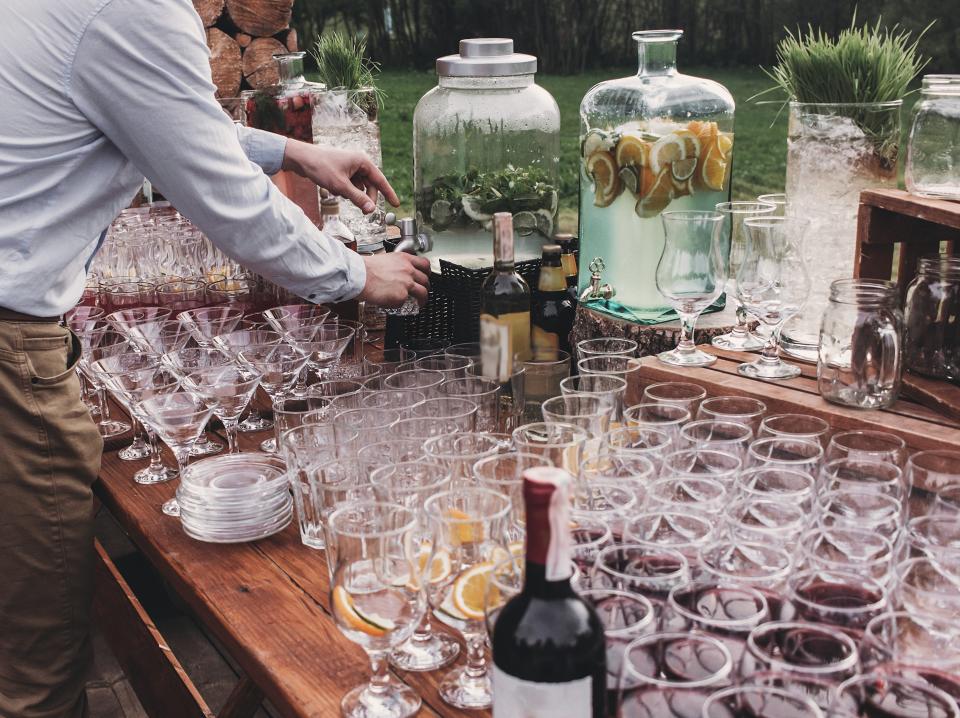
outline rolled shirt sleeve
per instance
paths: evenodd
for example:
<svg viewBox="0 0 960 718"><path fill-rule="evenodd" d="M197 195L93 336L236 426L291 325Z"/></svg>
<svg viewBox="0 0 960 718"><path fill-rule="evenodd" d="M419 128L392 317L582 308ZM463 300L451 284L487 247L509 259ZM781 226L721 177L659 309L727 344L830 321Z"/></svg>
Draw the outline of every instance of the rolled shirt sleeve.
<svg viewBox="0 0 960 718"><path fill-rule="evenodd" d="M282 167L287 138L278 134L244 126L239 124L235 124L236 131L242 148L247 158L261 168L265 174L270 175L276 174Z"/></svg>
<svg viewBox="0 0 960 718"><path fill-rule="evenodd" d="M77 47L66 87L74 104L121 152L228 256L300 296L314 302L341 301L355 297L365 286L366 272L362 257L316 229L300 208L282 194L264 173L283 159L279 144L265 133L237 130L215 99L202 25L189 0L107 0L87 27ZM250 159L244 154L244 144L252 154Z"/></svg>

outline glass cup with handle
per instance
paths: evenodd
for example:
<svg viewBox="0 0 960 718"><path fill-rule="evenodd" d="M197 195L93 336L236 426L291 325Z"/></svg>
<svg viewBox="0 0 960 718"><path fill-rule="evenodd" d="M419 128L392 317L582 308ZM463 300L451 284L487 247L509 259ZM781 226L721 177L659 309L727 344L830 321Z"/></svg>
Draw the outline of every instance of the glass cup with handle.
<svg viewBox="0 0 960 718"><path fill-rule="evenodd" d="M713 211L669 211L661 214L666 242L656 270L656 287L679 315L681 328L677 348L658 354L658 359L666 363L681 366L707 366L716 362L716 357L696 348L694 337L695 323L700 314L721 296L726 280L726 263L722 251L723 214Z"/></svg>
<svg viewBox="0 0 960 718"><path fill-rule="evenodd" d="M770 334L761 356L755 361L741 364L738 368L739 373L750 378L784 379L800 376L800 367L783 362L780 356L780 335L786 322L801 312L810 291L810 280L803 257L800 240L803 233L809 226L809 221L797 218L764 217L746 219L744 223L747 230L747 249L737 275L737 298L746 311L766 326Z"/></svg>

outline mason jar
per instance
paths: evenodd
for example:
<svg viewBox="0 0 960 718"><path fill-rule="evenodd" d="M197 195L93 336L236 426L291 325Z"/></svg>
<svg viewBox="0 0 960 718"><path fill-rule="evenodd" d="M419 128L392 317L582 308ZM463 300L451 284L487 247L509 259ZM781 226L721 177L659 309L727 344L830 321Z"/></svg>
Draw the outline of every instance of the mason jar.
<svg viewBox="0 0 960 718"><path fill-rule="evenodd" d="M896 283L880 280L846 279L832 282L828 305L822 319L819 343L818 386L820 394L828 401L857 408L874 409L887 408L895 402L900 388L903 320L898 289Z"/></svg>
<svg viewBox="0 0 960 718"><path fill-rule="evenodd" d="M915 104L913 121L908 142L904 184L909 192L927 197L954 200L960 200L960 75L928 75L923 78L920 101Z"/></svg>
<svg viewBox="0 0 960 718"><path fill-rule="evenodd" d="M960 382L960 257L937 256L919 258L917 274L907 288L905 308L905 365L910 371L934 378Z"/></svg>

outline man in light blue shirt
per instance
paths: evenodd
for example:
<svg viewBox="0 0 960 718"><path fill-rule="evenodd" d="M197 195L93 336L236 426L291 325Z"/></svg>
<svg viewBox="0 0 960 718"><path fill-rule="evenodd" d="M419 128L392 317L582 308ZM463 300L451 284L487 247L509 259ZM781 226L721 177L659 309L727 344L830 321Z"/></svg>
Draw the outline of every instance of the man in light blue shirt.
<svg viewBox="0 0 960 718"><path fill-rule="evenodd" d="M397 197L379 170L364 155L306 144L234 126L215 100L203 27L189 0L5 0L0 35L0 445L4 455L0 492L0 717L31 718L87 715L83 684L88 657L92 546L90 485L99 472L100 437L80 402L75 372L76 342L52 320L78 302L85 282L85 270L111 220L131 201L145 176L228 256L309 301L324 302L360 297L376 305L399 306L410 296L426 301L428 261L402 254L363 259L321 234L297 206L283 196L265 174L288 168L371 212L379 190L395 205Z"/></svg>

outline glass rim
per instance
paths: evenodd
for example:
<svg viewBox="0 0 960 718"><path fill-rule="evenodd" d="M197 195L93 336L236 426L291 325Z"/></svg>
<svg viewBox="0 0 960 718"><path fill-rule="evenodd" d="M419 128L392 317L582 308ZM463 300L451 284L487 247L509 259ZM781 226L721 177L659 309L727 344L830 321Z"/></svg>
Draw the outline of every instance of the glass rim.
<svg viewBox="0 0 960 718"><path fill-rule="evenodd" d="M723 701L732 696L736 696L746 693L757 693L767 695L773 695L791 702L795 705L804 705L808 711L808 718L824 718L824 713L810 697L798 692L767 684L757 683L745 683L738 685L732 686L713 692L705 700L702 707L702 716L712 717L710 710L713 705Z"/></svg>
<svg viewBox="0 0 960 718"><path fill-rule="evenodd" d="M927 681L887 672L882 672L874 670L856 675L840 683L835 689L835 702L839 702L842 695L851 690L855 690L863 685L883 685L888 689L893 684L904 685L929 697L935 697L941 706L951 709L954 716L960 714L960 708L954 698L944 691Z"/></svg>
<svg viewBox="0 0 960 718"><path fill-rule="evenodd" d="M748 455L765 462L771 462L767 465L780 466L798 466L821 461L826 454L822 446L818 441L791 435L771 436L761 437L752 441L748 449ZM809 446L812 451L810 455L798 458L777 458L760 454L756 449L757 445L766 446L777 442L795 442L802 446Z"/></svg>
<svg viewBox="0 0 960 718"><path fill-rule="evenodd" d="M660 471L665 471L667 463L671 458L683 454L689 455L694 454L699 457L704 455L711 456L718 456L726 458L734 459L735 465L725 468L721 467L721 471L713 471L707 474L691 474L687 471L672 469L678 471L677 476L708 477L725 476L742 471L743 463L736 455L729 452L713 448L688 447L669 452L665 454L660 458L665 467Z"/></svg>
<svg viewBox="0 0 960 718"><path fill-rule="evenodd" d="M946 583L950 584L954 590L950 591L937 590L937 587L930 588L926 586L922 587L912 587L915 591L927 594L950 596L956 598L958 595L954 581L941 569L936 560L928 555L924 555L905 559L895 564L893 572L897 577L901 590L905 582L904 579L907 573L916 567L923 564L928 565L930 569Z"/></svg>
<svg viewBox="0 0 960 718"><path fill-rule="evenodd" d="M672 547L641 541L630 541L604 547L598 552L594 565L594 570L600 570L614 577L626 579L670 580L674 577L687 575L690 569L690 562L682 552ZM658 574L654 576L638 576L634 574L630 574L609 566L602 560L604 556L615 552L632 550L639 549L646 552L654 553L660 556L664 554L674 554L668 557L678 560L678 568L675 572L668 574Z"/></svg>
<svg viewBox="0 0 960 718"><path fill-rule="evenodd" d="M567 395L583 395L587 396L594 395L602 395L610 393L614 393L625 392L628 386L627 382L623 377L612 374L590 374L590 378L602 378L616 382L618 385L614 388L591 390L583 389L579 387L574 388L564 387L564 382L574 383L578 383L582 377L578 375L565 377L560 381L561 390L570 389ZM618 384L622 382L622 387Z"/></svg>
<svg viewBox="0 0 960 718"><path fill-rule="evenodd" d="M789 598L808 606L826 606L831 613L853 616L883 609L889 602L888 592L884 585L872 577L846 570L840 570L825 568L807 568L793 573L788 579ZM829 605L816 602L799 595L797 591L802 579L817 578L827 575L832 583L866 588L876 593L881 598L874 602L866 605L853 607ZM841 581L832 581L836 578Z"/></svg>
<svg viewBox="0 0 960 718"><path fill-rule="evenodd" d="M811 220L793 215L785 216L777 216L766 215L758 217L749 217L744 220L745 227L762 228L770 228L790 225L801 228L806 228L811 224Z"/></svg>
<svg viewBox="0 0 960 718"><path fill-rule="evenodd" d="M675 403L683 401L691 401L702 400L707 397L707 392L705 388L692 382L667 381L665 382L654 382L644 387L643 394L645 395L652 389L657 389L664 386L679 387L692 387L694 390L689 397L683 398L664 399L659 401L654 401L651 403Z"/></svg>
<svg viewBox="0 0 960 718"><path fill-rule="evenodd" d="M684 33L683 29L659 29L657 30L644 30L632 32L631 36L633 40L639 43L651 43L677 41L681 38Z"/></svg>
<svg viewBox="0 0 960 718"><path fill-rule="evenodd" d="M831 428L829 422L815 415L790 412L766 415L761 422L761 429L767 428L767 430L775 432L774 436L805 437L809 436L813 437L822 435L828 433ZM818 422L822 429L822 431L816 433L802 432L783 432L769 426L771 422L788 418L792 419L801 418L805 421L809 421Z"/></svg>
<svg viewBox="0 0 960 718"><path fill-rule="evenodd" d="M522 483L522 476L510 478L500 478L488 476L482 476L479 472L481 466L493 465L508 458L513 460L522 457L544 462L538 466L554 467L553 461L541 454L518 451L509 451L485 456L476 461L472 467L472 472L475 478L482 483L488 483L496 485L514 485ZM521 472L527 468L533 467L522 467Z"/></svg>
<svg viewBox="0 0 960 718"><path fill-rule="evenodd" d="M718 581L732 580L749 585L780 578L786 579L795 567L792 554L783 547L779 545L728 538L699 548L697 553L698 559L704 570L717 577ZM786 557L786 565L780 568L776 568L764 575L744 576L722 571L705 559L710 551L722 547L727 548L745 546L751 549L769 553L777 553L781 558Z"/></svg>
<svg viewBox="0 0 960 718"><path fill-rule="evenodd" d="M414 488L404 487L405 491L433 490L450 482L453 474L441 463L421 457L417 459L392 461L376 466L368 475L368 480L373 487L391 491L395 488L383 479L391 468L395 472L399 469L410 467L430 471L435 469L439 476L428 484ZM355 460L359 462L359 456Z"/></svg>
<svg viewBox="0 0 960 718"><path fill-rule="evenodd" d="M690 221L719 222L723 220L723 214L716 210L670 210L661 212L661 219L666 220Z"/></svg>
<svg viewBox="0 0 960 718"><path fill-rule="evenodd" d="M938 471L943 472L942 468L936 468L920 463L932 458L955 462L958 477L956 482L951 482L947 485L952 485L960 483L960 451L944 449L931 449L912 453L907 460L907 465L909 469L919 469L925 471Z"/></svg>
<svg viewBox="0 0 960 718"><path fill-rule="evenodd" d="M904 104L902 99L878 102L815 102L807 102L790 99L789 104L790 108L814 107L837 108L843 108L847 107L861 109L873 109L880 110L898 108Z"/></svg>
<svg viewBox="0 0 960 718"><path fill-rule="evenodd" d="M598 586L579 589L578 594L582 597L597 594L607 597L625 598L636 604L643 605L646 611L642 620L628 626L612 629L604 628L604 634L608 637L618 638L624 636L631 636L637 631L647 627L656 620L656 613L652 603L649 599L641 594L615 588L606 588Z"/></svg>
<svg viewBox="0 0 960 718"><path fill-rule="evenodd" d="M768 663L777 670L815 675L827 674L855 667L859 664L859 650L853 639L841 629L822 624L799 621L771 621L758 626L751 631L747 639L747 650ZM814 666L790 663L770 653L757 644L757 637L768 633L799 628L837 639L848 650L843 660L827 665Z"/></svg>
<svg viewBox="0 0 960 718"><path fill-rule="evenodd" d="M844 465L852 465L871 467L877 475L871 477L870 483L879 483L884 484L895 483L900 484L904 475L900 467L888 461L854 458L848 456L829 460L819 470L826 480L857 484L864 483L861 479L839 476L835 470Z"/></svg>
<svg viewBox="0 0 960 718"><path fill-rule="evenodd" d="M687 632L663 631L640 636L629 643L625 649L622 658L624 670L629 674L631 678L645 684L663 688L694 689L714 685L721 681L725 681L733 671L733 659L729 650L723 642L716 637L705 634ZM723 665L710 676L694 681L676 681L648 676L636 670L630 658L630 652L652 643L659 643L664 641L691 641L703 644L709 644L720 650L724 660Z"/></svg>
<svg viewBox="0 0 960 718"><path fill-rule="evenodd" d="M766 201L759 199L753 200L735 200L717 203L715 206L717 212L724 214L749 215L758 215L762 216L770 214L777 210L777 204L770 201Z"/></svg>
<svg viewBox="0 0 960 718"><path fill-rule="evenodd" d="M325 520L328 531L335 535L358 539L368 538L372 535L383 537L401 536L415 529L417 522L416 512L400 503L369 500L360 500L358 501L349 501L335 508ZM377 529L370 532L351 531L336 528L336 522L350 511L355 511L362 508L376 509L373 515L379 517L381 521L391 520L402 514L407 514L410 518L403 525L390 529Z"/></svg>
<svg viewBox="0 0 960 718"><path fill-rule="evenodd" d="M865 545L869 545L868 541L876 542L878 539L882 544L883 554L869 559L857 556L856 565L860 568L870 568L887 564L892 567L894 563L895 547L891 540L875 530L852 527L828 527L818 526L803 532L797 541L808 561L815 561L820 564L819 568L830 570L842 570L853 563L822 557L810 548L809 544L812 539L836 533L847 533L862 540L857 547L862 549Z"/></svg>
<svg viewBox="0 0 960 718"><path fill-rule="evenodd" d="M871 619L865 626L863 630L864 642L871 642L873 648L883 651L886 655L889 661L896 662L917 660L918 656L898 656L897 646L880 637L882 629L878 630L878 626L889 625L890 622L897 622L901 619L906 619L914 625L928 623L933 623L946 629L950 628L952 624L949 620L927 615L923 616L922 620L918 620L917 614L907 610L892 610L880 614ZM921 658L928 664L942 670L944 667L957 665L960 661L955 655L948 655L942 660L938 660L932 656L925 654ZM952 633L950 637L951 642L960 645L960 638Z"/></svg>
<svg viewBox="0 0 960 718"><path fill-rule="evenodd" d="M770 616L768 603L764 595L755 588L745 585L730 585L720 581L700 578L673 587L668 594L667 603L672 610L682 617L690 621L702 623L718 629L734 630L736 626L759 619L762 623L764 616ZM759 599L759 611L753 615L745 618L729 619L711 618L690 610L678 603L675 597L676 593L705 587L715 587L744 592L755 599Z"/></svg>
<svg viewBox="0 0 960 718"><path fill-rule="evenodd" d="M730 420L726 419L697 419L688 422L681 427L680 436L689 440L693 440L715 444L737 444L742 443L745 438L749 440L753 438L753 431L748 425ZM691 426L697 428L707 424L718 424L732 427L741 432L741 436L729 438L725 437L715 438L701 438L688 436L688 430Z"/></svg>
<svg viewBox="0 0 960 718"><path fill-rule="evenodd" d="M423 511L436 520L453 525L474 525L479 522L496 521L507 517L512 510L512 500L500 492L486 487L462 487L435 493L423 503ZM444 515L439 507L443 499L471 494L477 496L485 496L502 505L481 516L467 516L459 518Z"/></svg>

